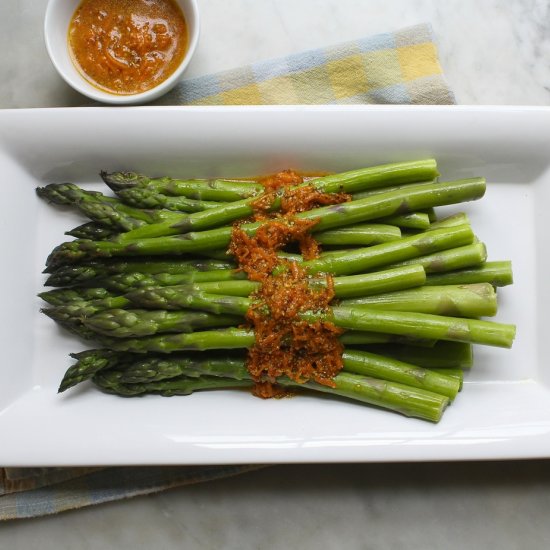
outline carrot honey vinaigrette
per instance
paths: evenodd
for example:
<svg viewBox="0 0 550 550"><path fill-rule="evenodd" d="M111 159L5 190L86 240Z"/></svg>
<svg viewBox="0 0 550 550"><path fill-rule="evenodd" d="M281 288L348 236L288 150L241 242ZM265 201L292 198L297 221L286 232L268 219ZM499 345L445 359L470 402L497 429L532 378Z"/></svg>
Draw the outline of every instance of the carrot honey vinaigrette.
<svg viewBox="0 0 550 550"><path fill-rule="evenodd" d="M326 314L334 297L333 281L331 275L326 274L324 287L315 286L306 270L296 263L279 258L277 252L290 243L297 243L304 260L318 257L319 247L310 231L320 220L298 219L297 213L328 204L338 204L350 200L351 196L343 193L322 193L313 186L304 183L303 177L289 170L261 179L265 191L253 202L254 220L262 220L262 225L251 237L236 223L233 228L229 251L235 258L240 270L245 271L249 280L260 282L260 289L252 295L252 303L246 315L247 324L253 329L256 342L248 351L247 369L255 383L253 393L261 398L278 397L288 393L276 384L279 377L285 376L300 384L312 380L323 385L334 386L333 379L343 367L342 355L343 347L337 338L343 331L330 322L320 320L311 324L300 319L300 313L313 311ZM272 212L272 204L280 198L280 210Z"/></svg>
<svg viewBox="0 0 550 550"><path fill-rule="evenodd" d="M78 70L91 84L104 91L119 95L130 95L147 91L170 77L180 64L187 50L188 32L184 16L178 4L173 0L83 0L73 15L69 28L68 39L71 57Z"/></svg>

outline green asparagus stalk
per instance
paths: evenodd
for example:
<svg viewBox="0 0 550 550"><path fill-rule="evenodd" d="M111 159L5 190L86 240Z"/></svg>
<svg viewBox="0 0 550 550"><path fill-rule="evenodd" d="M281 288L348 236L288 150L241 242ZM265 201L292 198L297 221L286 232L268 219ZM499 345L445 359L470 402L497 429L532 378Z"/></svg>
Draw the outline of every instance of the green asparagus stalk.
<svg viewBox="0 0 550 550"><path fill-rule="evenodd" d="M416 417L438 423L450 401L448 397L439 394L393 382L347 373L340 373L334 378L335 388L331 388L312 382L307 382L302 386L314 390L337 395L395 411L410 417Z"/></svg>
<svg viewBox="0 0 550 550"><path fill-rule="evenodd" d="M129 397L149 393L157 393L163 396L168 397L178 395L189 395L196 391L200 391L218 389L233 389L239 387L251 387L253 384L252 380L239 380L227 378L207 377L196 377L190 378L184 377L172 379L160 382L153 382L146 384L124 384L119 381L119 373L111 371L104 372L100 371L92 379L95 384L108 393L112 393L121 396Z"/></svg>
<svg viewBox="0 0 550 550"><path fill-rule="evenodd" d="M377 310L368 306L354 306L353 308L337 307L333 308L332 313L325 316L325 319L342 328L349 329L421 337L429 339L454 341L509 348L513 342L516 330L514 325L493 322L474 319L459 318L421 313L395 311ZM301 315L302 319L309 321L318 320L319 316L312 313Z"/></svg>
<svg viewBox="0 0 550 550"><path fill-rule="evenodd" d="M398 267L408 265L422 265L427 274L453 271L458 269L469 268L473 266L478 266L484 263L487 257L487 252L485 244L477 242L468 245L455 247L429 254L420 257L408 259L393 263L389 267ZM452 226L455 227L464 227L462 226Z"/></svg>
<svg viewBox="0 0 550 550"><path fill-rule="evenodd" d="M351 246L356 245L365 246L378 244L395 240L401 238L401 232L399 228L395 226L382 224L356 224L351 226L317 233L315 237L316 241L323 245Z"/></svg>
<svg viewBox="0 0 550 550"><path fill-rule="evenodd" d="M400 190L408 186L411 182L406 182L406 183L384 186L385 187L368 188L364 190L360 191L353 192L354 199L361 199L373 196L388 191L393 191ZM416 184L424 184L429 185L437 182L437 178L432 178L430 179L426 179L422 181L412 182Z"/></svg>
<svg viewBox="0 0 550 550"><path fill-rule="evenodd" d="M243 380L250 379L250 375L245 365L246 359L246 354L240 352L236 354L226 354L222 355L210 354L206 357L202 353L171 354L163 356L148 355L142 358L139 356L121 371L120 381L126 384L155 382L183 376L187 377L204 376L213 376Z"/></svg>
<svg viewBox="0 0 550 550"><path fill-rule="evenodd" d="M446 273L431 273L427 278L426 285L466 284L489 283L495 287L499 287L509 285L513 283L513 279L512 266L510 261L502 261L498 262L487 262L480 266L467 269L463 269Z"/></svg>
<svg viewBox="0 0 550 550"><path fill-rule="evenodd" d="M148 188L143 188L137 187L118 191L117 192L119 199L126 204L133 207L145 209L164 209L179 212L185 212L189 213L198 212L220 206L220 202L192 199L185 197L172 197L158 193Z"/></svg>
<svg viewBox="0 0 550 550"><path fill-rule="evenodd" d="M103 311L82 320L84 326L98 333L117 338L140 337L158 333L173 332L187 333L206 328L234 326L243 323L242 316L206 313L201 311L182 311L174 312L163 310L131 310L112 309Z"/></svg>
<svg viewBox="0 0 550 550"><path fill-rule="evenodd" d="M241 349L250 348L255 342L253 330L234 328L224 328L212 330L187 333L179 333L138 338L119 339L113 338L102 339L101 343L114 350L135 353L146 353L150 352L165 353L172 353L178 351L201 351L217 349Z"/></svg>
<svg viewBox="0 0 550 550"><path fill-rule="evenodd" d="M344 371L371 377L400 383L407 386L419 388L446 396L453 400L456 396L460 388L460 382L455 378L394 359L359 350L346 349L343 354Z"/></svg>
<svg viewBox="0 0 550 550"><path fill-rule="evenodd" d="M166 177L158 178L150 178L144 175L131 172L115 172L111 173L101 172L102 179L111 189L117 193L131 189L147 189L154 192L170 196L181 196L197 200L229 202L255 196L264 191L263 185L250 180L225 180L221 179L203 180L198 179L190 180L183 180Z"/></svg>
<svg viewBox="0 0 550 550"><path fill-rule="evenodd" d="M329 175L309 180L306 184L312 184L322 192L329 193L337 192L356 193L367 189L382 188L391 185L399 185L434 179L439 176L435 159L426 159L424 160L386 164Z"/></svg>
<svg viewBox="0 0 550 550"><path fill-rule="evenodd" d="M44 286L69 286L81 284L89 284L94 281L116 274L132 274L138 272L144 274L179 274L197 271L208 271L234 268L235 264L229 260L223 261L204 259L185 260L174 258L166 260L161 260L154 258L141 258L137 261L116 260L112 261L94 261L85 264L62 266L51 273Z"/></svg>
<svg viewBox="0 0 550 550"><path fill-rule="evenodd" d="M473 348L471 344L459 342L454 342L438 341L433 346L422 348L405 344L400 345L392 344L377 344L369 345L364 349L380 356L387 356L419 366L426 368L455 369L470 369L473 364Z"/></svg>
<svg viewBox="0 0 550 550"><path fill-rule="evenodd" d="M411 346L426 349L433 347L437 342L436 340L423 338L381 333L379 332L363 331L348 330L338 338L343 345L356 347L386 344L390 346Z"/></svg>
<svg viewBox="0 0 550 550"><path fill-rule="evenodd" d="M189 271L186 273L177 274L163 273L156 274L130 273L124 273L112 275L108 278L99 281L107 290L123 294L138 288L180 285L216 281L225 281L229 282L236 281L242 282L246 285L246 275L244 272L230 269L221 269L223 270L200 271Z"/></svg>
<svg viewBox="0 0 550 550"><path fill-rule="evenodd" d="M352 307L360 304L379 309L413 312L426 313L456 317L464 317L473 318L497 315L497 300L495 291L492 285L488 283L479 283L470 285L454 285L432 286L404 290L346 300L340 304L346 307Z"/></svg>
<svg viewBox="0 0 550 550"><path fill-rule="evenodd" d="M421 256L415 256L409 259L391 263L384 267L389 268L410 265L422 265L427 273L432 273L461 270L473 266L480 266L486 261L487 251L484 243L474 242L472 244L450 248ZM350 248L334 250L321 253L318 259L323 260L350 254L353 260L358 250ZM494 266L499 269L495 272L495 281L498 282L499 278L505 281L509 280L511 285L511 271L503 266ZM213 258L223 261L229 257L225 250L202 252L205 257ZM301 255L279 252L279 257L300 263L304 263ZM470 281L463 281L466 283L473 282L491 282L477 279ZM323 232L315 235L316 239L330 232ZM342 228L334 232L343 231L348 228ZM493 265L495 262L490 262L486 265ZM493 286L504 286L497 284ZM349 229L353 230L353 225ZM485 275L489 277L489 272Z"/></svg>

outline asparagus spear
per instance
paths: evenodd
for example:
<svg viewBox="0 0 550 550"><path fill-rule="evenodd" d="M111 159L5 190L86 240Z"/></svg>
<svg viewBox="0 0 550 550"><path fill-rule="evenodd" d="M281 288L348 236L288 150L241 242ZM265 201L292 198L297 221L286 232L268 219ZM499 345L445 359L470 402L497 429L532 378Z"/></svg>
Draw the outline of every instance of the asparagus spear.
<svg viewBox="0 0 550 550"><path fill-rule="evenodd" d="M446 340L511 348L515 335L515 326L507 324L471 319L467 319L420 313L378 310L364 306L356 306L352 308L334 307L331 314L326 315L325 319L342 328L421 337L438 340ZM302 319L308 321L320 318L313 314L301 314Z"/></svg>
<svg viewBox="0 0 550 550"><path fill-rule="evenodd" d="M165 356L153 355L148 355L143 358L139 357L135 359L121 371L120 381L127 384L155 382L181 376L190 377L203 375L231 378L241 380L249 379L250 375L245 365L246 359L246 354L240 352L236 354L226 354L222 355L211 354L207 357L200 353L196 354L189 353L183 354L170 354Z"/></svg>
<svg viewBox="0 0 550 550"><path fill-rule="evenodd" d="M368 345L364 350L383 356L387 356L416 365L426 368L455 369L468 369L472 367L473 361L473 348L471 344L456 342L440 341L429 347L420 348L417 346L413 346L406 344L376 344Z"/></svg>
<svg viewBox="0 0 550 550"><path fill-rule="evenodd" d="M203 180L198 179L188 180L173 179L168 177L150 178L144 175L131 172L118 172L108 173L104 171L100 173L104 182L116 193L132 189L147 189L157 193L172 196L183 196L191 199L227 202L235 201L260 194L264 189L263 185L249 180L242 181L238 180L225 180L221 179Z"/></svg>
<svg viewBox="0 0 550 550"><path fill-rule="evenodd" d="M137 288L164 286L170 286L203 282L216 281L243 281L246 285L246 275L244 272L230 269L221 269L223 270L199 271L188 271L187 273L175 274L166 273L150 274L144 274L139 272L133 273L124 273L113 275L108 278L99 281L99 283L105 286L108 290L122 294L126 293Z"/></svg>
<svg viewBox="0 0 550 550"><path fill-rule="evenodd" d="M359 245L364 246L378 244L399 239L401 236L401 232L399 228L395 226L383 224L356 224L354 225L317 233L315 237L316 241L323 245L333 245L344 246Z"/></svg>
<svg viewBox="0 0 550 550"><path fill-rule="evenodd" d="M142 310L136 309L132 310L110 309L83 319L83 325L97 333L119 338L138 337L159 333L174 332L187 333L206 328L231 326L240 325L243 321L242 316L206 313L201 311L182 311L174 312L163 310Z"/></svg>
<svg viewBox="0 0 550 550"><path fill-rule="evenodd" d="M477 242L468 245L451 248L422 256L417 258L407 259L392 263L389 267L396 267L415 264L416 265L422 265L427 273L432 274L432 273L447 272L483 264L487 257L487 252L486 247L483 243ZM474 281L478 283L484 281ZM464 227L462 226L452 226L455 227Z"/></svg>
<svg viewBox="0 0 550 550"><path fill-rule="evenodd" d="M356 193L367 189L382 188L391 185L399 185L429 180L439 176L435 160L431 159L417 161L396 163L370 167L321 177L310 180L306 184L312 184L321 191L329 193L342 191L348 193Z"/></svg>
<svg viewBox="0 0 550 550"><path fill-rule="evenodd" d="M382 188L383 187L369 188L361 191L357 191L353 192L354 199L360 199L373 196L387 191L393 191L402 189L407 186L410 182L406 183L398 184L391 184ZM435 177L430 179L426 179L422 181L418 180L419 181L413 183L422 184L431 184L436 182L437 180Z"/></svg>
<svg viewBox="0 0 550 550"><path fill-rule="evenodd" d="M446 273L431 273L427 278L426 285L466 284L473 284L486 282L496 287L510 285L513 281L512 266L510 261L502 261L498 262L488 262L478 267L474 267L467 269L463 269Z"/></svg>
<svg viewBox="0 0 550 550"><path fill-rule="evenodd" d="M136 187L117 191L117 194L121 201L133 207L145 209L164 209L177 212L186 212L188 213L199 212L210 208L219 207L222 203L211 201L192 199L185 197L172 197L158 193L148 188L144 188Z"/></svg>
<svg viewBox="0 0 550 550"><path fill-rule="evenodd" d="M114 198L108 197L99 192L93 191L86 191L71 183L55 184L36 189L37 194L42 198L59 205L66 205L74 207L94 221L111 228L126 231L137 228L145 224L149 224L178 219L179 215L173 212L161 210L155 211L148 211L131 207Z"/></svg>
<svg viewBox="0 0 550 550"><path fill-rule="evenodd" d="M183 260L179 259L160 260L155 258L141 258L136 261L115 260L111 261L93 261L85 264L62 266L55 270L48 278L45 284L47 286L68 286L85 283L89 284L93 279L101 279L114 274L124 273L129 274L138 272L144 274L179 274L197 271L207 271L225 269L232 269L236 266L231 262L206 259Z"/></svg>
<svg viewBox="0 0 550 550"><path fill-rule="evenodd" d="M437 342L436 340L427 338L405 336L399 335L376 332L348 330L339 337L339 340L342 344L352 346L368 346L382 344L401 346L404 345L418 347L424 349L432 348Z"/></svg>
<svg viewBox="0 0 550 550"><path fill-rule="evenodd" d="M468 317L472 318L497 315L497 303L496 294L492 285L488 283L480 283L469 285L454 285L432 286L404 290L346 300L340 304L348 308L360 304L379 309L426 313L458 317Z"/></svg>
<svg viewBox="0 0 550 550"><path fill-rule="evenodd" d="M453 400L456 396L460 388L460 382L455 378L391 358L385 357L364 351L345 349L342 357L343 359L343 371L400 383L407 386L419 388L446 396Z"/></svg>
<svg viewBox="0 0 550 550"><path fill-rule="evenodd" d="M118 373L110 371L106 372L99 372L92 378L95 384L108 393L113 393L120 396L128 397L150 393L157 393L163 396L168 397L176 395L189 395L196 391L245 387L251 387L253 384L252 380L244 380L228 379L213 377L196 377L190 378L184 377L158 382L153 382L146 384L123 384L118 379Z"/></svg>
<svg viewBox="0 0 550 550"><path fill-rule="evenodd" d="M247 329L228 328L188 333L181 333L137 338L119 339L113 338L101 339L102 343L113 350L137 353L146 353L150 352L169 353L180 351L200 351L216 349L243 349L250 348L254 343L254 333Z"/></svg>
<svg viewBox="0 0 550 550"><path fill-rule="evenodd" d="M337 395L351 399L361 401L398 412L407 416L420 418L434 422L438 422L450 401L447 397L439 394L393 382L347 373L341 373L334 377L335 389L312 382L307 382L302 386L314 390Z"/></svg>

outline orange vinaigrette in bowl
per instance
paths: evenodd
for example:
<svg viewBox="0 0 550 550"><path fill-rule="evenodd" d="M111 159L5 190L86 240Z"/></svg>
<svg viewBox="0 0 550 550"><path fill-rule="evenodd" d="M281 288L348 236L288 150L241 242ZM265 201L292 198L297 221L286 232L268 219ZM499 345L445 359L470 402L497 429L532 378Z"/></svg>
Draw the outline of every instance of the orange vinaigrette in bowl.
<svg viewBox="0 0 550 550"><path fill-rule="evenodd" d="M182 11L175 0L83 0L72 17L68 34L69 51L74 64L85 79L103 91L119 95L129 95L141 93L153 88L170 77L179 66L186 54L188 43L188 28Z"/></svg>

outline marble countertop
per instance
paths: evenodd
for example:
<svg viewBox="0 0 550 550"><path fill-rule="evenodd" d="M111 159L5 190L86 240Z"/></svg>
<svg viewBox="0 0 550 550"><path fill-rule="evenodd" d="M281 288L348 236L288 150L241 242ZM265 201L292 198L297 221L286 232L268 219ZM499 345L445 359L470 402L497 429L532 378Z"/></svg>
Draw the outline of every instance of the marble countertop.
<svg viewBox="0 0 550 550"><path fill-rule="evenodd" d="M483 463L308 465L274 466L245 475L51 517L0 525L0 547L14 550L32 548L52 549L155 548L239 549L328 548L378 549L439 548L453 549L498 547L502 550L544 548L550 539L550 461ZM446 0L199 0L202 19L201 42L186 76L197 76L307 49L426 22L432 23L446 76L459 104L550 105L550 4L542 0ZM42 26L46 0L6 0L0 4L0 108L78 106L88 102L66 86L50 64L42 40Z"/></svg>
<svg viewBox="0 0 550 550"><path fill-rule="evenodd" d="M198 49L186 73L187 77L198 76L308 49L320 47L425 22L432 23L444 72L459 104L509 104L550 105L550 5L544 0L445 0L290 0L199 0L202 28ZM77 106L87 104L87 100L69 88L59 77L50 63L43 43L42 26L46 0L4 0L0 5L0 48L3 53L0 63L3 77L0 81L0 108Z"/></svg>

